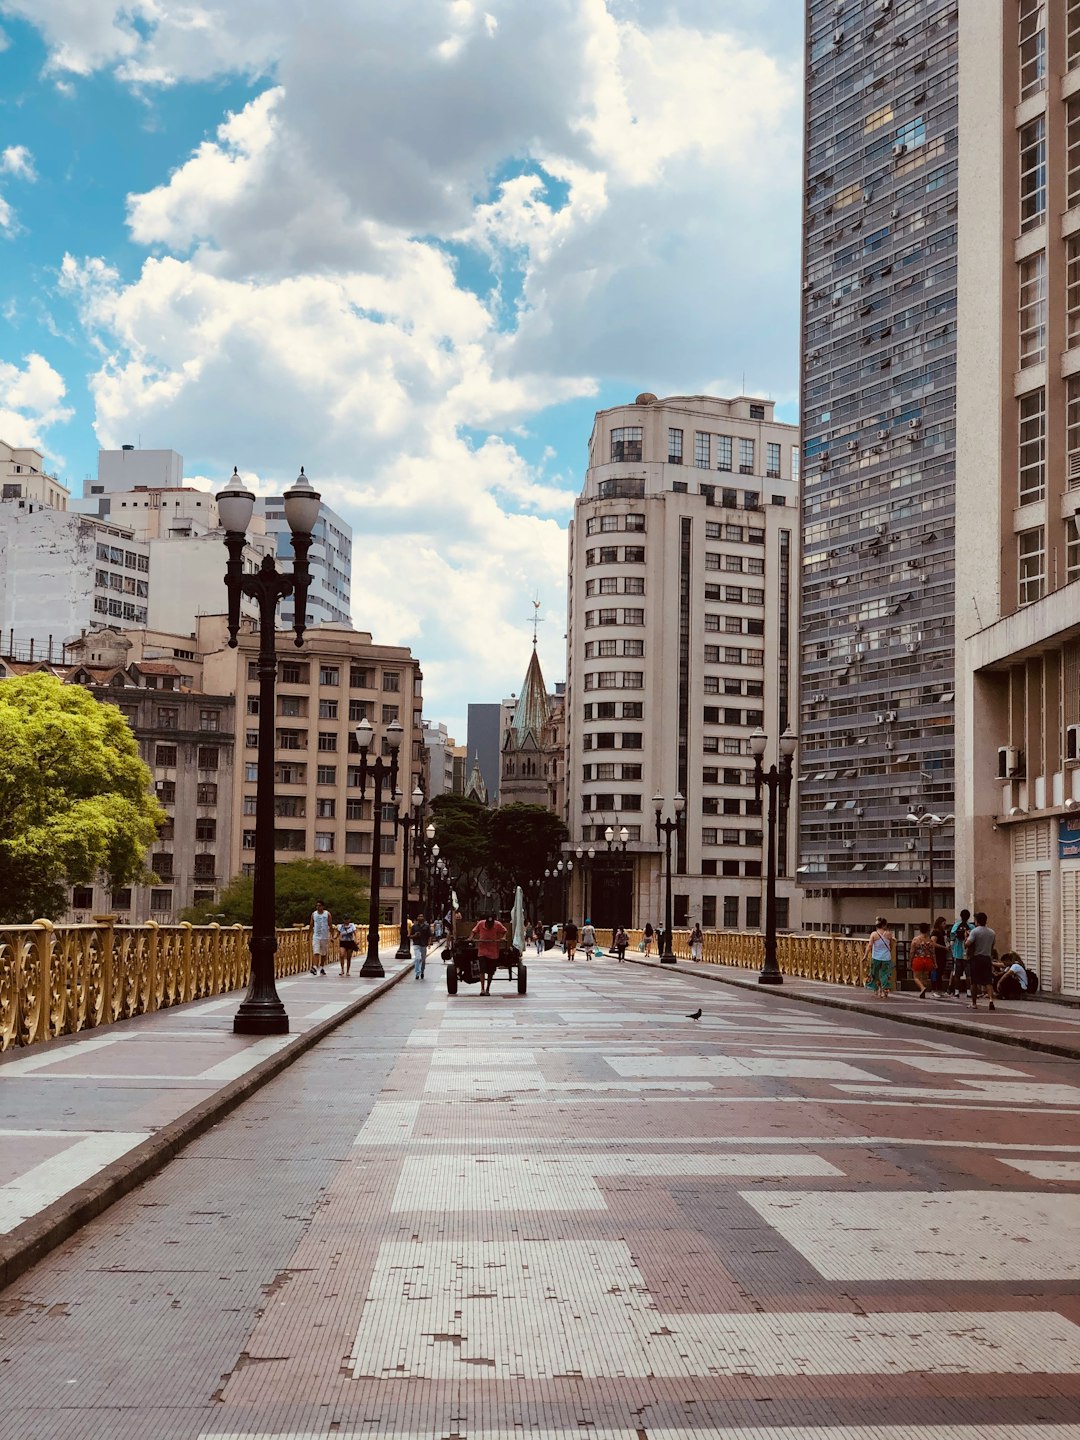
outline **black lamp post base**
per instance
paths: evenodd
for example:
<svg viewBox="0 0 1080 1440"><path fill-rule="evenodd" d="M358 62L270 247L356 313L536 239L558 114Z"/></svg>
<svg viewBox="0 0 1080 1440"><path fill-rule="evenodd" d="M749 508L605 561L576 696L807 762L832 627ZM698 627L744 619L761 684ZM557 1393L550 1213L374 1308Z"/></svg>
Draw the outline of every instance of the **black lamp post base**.
<svg viewBox="0 0 1080 1440"><path fill-rule="evenodd" d="M672 953L668 952L660 955L660 964L677 964L677 957Z"/></svg>
<svg viewBox="0 0 1080 1440"><path fill-rule="evenodd" d="M411 958L411 949L408 943L402 941L396 951L394 958L401 960L407 960Z"/></svg>
<svg viewBox="0 0 1080 1440"><path fill-rule="evenodd" d="M369 954L365 959L363 966L359 973L362 978L384 978L386 972L377 954L373 956Z"/></svg>
<svg viewBox="0 0 1080 1440"><path fill-rule="evenodd" d="M253 1034L260 1035L289 1033L289 1018L282 1002L243 1001L234 1018L233 1031L237 1034Z"/></svg>
<svg viewBox="0 0 1080 1440"><path fill-rule="evenodd" d="M764 970L759 973L758 979L758 983L764 985L782 985L783 981L783 974L778 970Z"/></svg>

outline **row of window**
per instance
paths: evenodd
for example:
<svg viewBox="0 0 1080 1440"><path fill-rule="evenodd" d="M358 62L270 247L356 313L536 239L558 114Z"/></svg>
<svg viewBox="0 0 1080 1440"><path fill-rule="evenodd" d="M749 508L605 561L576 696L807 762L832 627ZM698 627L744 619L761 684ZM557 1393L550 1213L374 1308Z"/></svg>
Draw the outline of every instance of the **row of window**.
<svg viewBox="0 0 1080 1440"><path fill-rule="evenodd" d="M582 795L582 810L584 814L600 812L631 813L641 812L643 808L642 795L629 793L618 794L607 792Z"/></svg>
<svg viewBox="0 0 1080 1440"><path fill-rule="evenodd" d="M148 581L106 570L99 569L95 570L95 586L100 589L109 590L142 598L148 598Z"/></svg>
<svg viewBox="0 0 1080 1440"><path fill-rule="evenodd" d="M1040 525L1020 532L1017 537L1018 605L1023 606L1043 598L1047 591L1046 536L1045 526ZM1065 534L1066 584L1080 580L1080 517L1073 515L1065 519Z"/></svg>
<svg viewBox="0 0 1080 1440"><path fill-rule="evenodd" d="M146 608L129 601L122 601L102 596L94 596L94 614L106 615L116 618L132 621L140 625L146 625L148 621L148 613Z"/></svg>
<svg viewBox="0 0 1080 1440"><path fill-rule="evenodd" d="M738 446L738 474L749 475L755 474L755 440L740 436L736 443L730 435L695 432L694 465L699 469L734 472L734 443ZM766 474L768 478L781 478L781 447L779 443L766 442ZM669 463L682 463L682 431L669 431ZM677 436L677 453L672 446L672 436ZM754 495L755 506L759 497Z"/></svg>
<svg viewBox="0 0 1080 1440"><path fill-rule="evenodd" d="M740 634L764 636L764 621L751 617L729 616L722 617L723 624L714 626L707 623L705 627L707 631L718 631L731 635ZM720 663L720 658L717 646L705 645L705 659L707 663Z"/></svg>
<svg viewBox="0 0 1080 1440"><path fill-rule="evenodd" d="M585 672L583 680L583 690L588 691L595 689L628 689L639 690L644 687L644 671L624 671L606 670Z"/></svg>
<svg viewBox="0 0 1080 1440"><path fill-rule="evenodd" d="M174 879L174 855L170 852L155 852L151 854L150 869L162 880ZM216 874L216 856L211 853L199 853L194 856L193 865L193 873L196 878L213 879Z"/></svg>
<svg viewBox="0 0 1080 1440"><path fill-rule="evenodd" d="M149 572L149 560L148 556L135 553L124 549L99 542L96 547L96 557L98 561L108 563L143 572Z"/></svg>
<svg viewBox="0 0 1080 1440"><path fill-rule="evenodd" d="M643 608L629 607L620 608L613 607L585 611L585 628L614 625L635 626L645 626L645 613Z"/></svg>
<svg viewBox="0 0 1080 1440"><path fill-rule="evenodd" d="M762 840L762 831L758 829L703 827L701 833L701 842L703 846L735 846L742 845L760 847Z"/></svg>
<svg viewBox="0 0 1080 1440"><path fill-rule="evenodd" d="M762 588L727 585L725 586L710 586L706 588L713 593L705 595L707 599L729 603L742 603L754 605L765 605L765 592ZM718 622L719 617L713 614L705 613L705 630L716 630L721 628Z"/></svg>
<svg viewBox="0 0 1080 1440"><path fill-rule="evenodd" d="M582 778L584 782L622 780L642 780L642 767L640 763L627 763L604 762L583 765Z"/></svg>
<svg viewBox="0 0 1080 1440"><path fill-rule="evenodd" d="M588 567L597 564L627 563L644 563L646 559L645 546L608 546L587 550L585 556L585 562Z"/></svg>
<svg viewBox="0 0 1080 1440"><path fill-rule="evenodd" d="M615 513L588 517L586 521L586 535L623 531L644 533L646 528L645 515L640 513L629 513L623 514Z"/></svg>
<svg viewBox="0 0 1080 1440"><path fill-rule="evenodd" d="M588 659L598 657L644 657L644 640L634 638L624 639L603 639L596 641L586 641L584 648L584 657Z"/></svg>
<svg viewBox="0 0 1080 1440"><path fill-rule="evenodd" d="M744 711L731 707L705 706L703 710L703 719L706 724L742 725L757 727L763 725L763 711L757 709Z"/></svg>
<svg viewBox="0 0 1080 1440"><path fill-rule="evenodd" d="M591 597L596 595L619 594L645 595L645 579L641 576L610 576L586 581L585 590L586 597Z"/></svg>
<svg viewBox="0 0 1080 1440"><path fill-rule="evenodd" d="M587 703L583 707L583 719L587 721L617 718L643 720L643 703L638 701L604 701Z"/></svg>
<svg viewBox="0 0 1080 1440"><path fill-rule="evenodd" d="M730 524L721 525L716 522L706 522L706 539L720 539L731 542L765 545L765 532L763 528L747 527ZM706 552L705 568L720 568L719 563L709 563L720 559L714 552Z"/></svg>
<svg viewBox="0 0 1080 1440"><path fill-rule="evenodd" d="M286 718L307 718L309 711L307 696L279 695L277 699L277 715ZM351 699L346 703L349 723L354 723L374 717L374 703L369 701ZM335 699L319 699L318 704L318 720L335 720L344 718L340 703ZM383 724L389 724L400 719L400 710L398 705L383 704L381 708L381 720ZM246 714L256 717L260 712L260 696L250 694L246 701Z"/></svg>
<svg viewBox="0 0 1080 1440"><path fill-rule="evenodd" d="M276 762L273 771L275 785L307 785L308 764L294 762ZM338 766L331 764L318 764L316 768L316 783L321 786L337 786ZM346 767L346 784L348 788L361 788L361 767L350 765ZM244 769L245 782L253 784L258 781L258 766L256 762L246 762ZM392 821L395 813L393 805L384 805L383 818Z"/></svg>
<svg viewBox="0 0 1080 1440"><path fill-rule="evenodd" d="M278 671L278 678L281 683L307 685L310 681L311 668L309 663L294 661L280 661ZM373 668L352 664L348 668L348 688L371 689L376 688L376 673ZM320 686L337 687L342 684L343 667L332 664L321 664L318 668L318 681ZM401 672L396 670L383 670L381 676L381 689L388 692L399 692L401 688ZM258 661L248 660L248 681L259 680Z"/></svg>
<svg viewBox="0 0 1080 1440"><path fill-rule="evenodd" d="M642 732L596 732L583 735L582 750L603 749L622 749L641 750L643 746Z"/></svg>
<svg viewBox="0 0 1080 1440"><path fill-rule="evenodd" d="M196 804L200 806L213 806L217 804L218 796L218 787L216 783L199 781L196 787ZM157 780L155 784L155 793L159 801L163 804L171 805L176 803L176 782L171 780Z"/></svg>
<svg viewBox="0 0 1080 1440"><path fill-rule="evenodd" d="M175 730L179 728L180 710L176 707L157 707L156 712L156 728L164 730ZM202 708L199 712L199 730L206 732L217 732L220 728L222 711L217 708Z"/></svg>
<svg viewBox="0 0 1080 1440"><path fill-rule="evenodd" d="M178 747L173 744L160 744L155 745L154 760L155 766L163 768L175 768L178 762ZM205 770L218 770L220 751L218 746L207 746L199 745L197 749L197 768Z"/></svg>

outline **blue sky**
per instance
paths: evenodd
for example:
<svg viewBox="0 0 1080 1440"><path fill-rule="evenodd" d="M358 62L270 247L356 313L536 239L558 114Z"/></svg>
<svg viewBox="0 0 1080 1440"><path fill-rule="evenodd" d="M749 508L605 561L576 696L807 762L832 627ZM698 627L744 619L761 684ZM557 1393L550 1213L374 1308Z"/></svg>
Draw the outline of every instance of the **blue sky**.
<svg viewBox="0 0 1080 1440"><path fill-rule="evenodd" d="M128 442L179 449L189 476L216 481L236 464L256 484L275 485L303 463L354 527L364 561L354 579L354 621L381 640L412 645L425 664L428 713L461 729L466 702L516 691L528 655L523 622L537 590L554 619L565 607L565 534L595 409L653 392L769 393L794 421L797 353L800 5L784 0L553 0L547 7L467 0L328 0L304 16L290 0L228 0L217 8L169 0L0 0L0 437L39 445L77 494L102 445ZM540 652L549 680L562 677L561 625L546 625ZM421 593L403 593L397 555L420 556L429 582Z"/></svg>

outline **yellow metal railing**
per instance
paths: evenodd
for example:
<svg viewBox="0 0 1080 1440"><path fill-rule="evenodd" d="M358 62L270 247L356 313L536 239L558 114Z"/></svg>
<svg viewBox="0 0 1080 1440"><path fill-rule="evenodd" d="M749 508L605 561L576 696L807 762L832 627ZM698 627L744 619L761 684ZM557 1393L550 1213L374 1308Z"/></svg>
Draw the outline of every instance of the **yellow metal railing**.
<svg viewBox="0 0 1080 1440"><path fill-rule="evenodd" d="M128 926L103 923L55 926L47 920L28 925L0 927L0 1050L29 1045L185 1002L237 990L249 982L248 927L193 926L189 924ZM280 977L300 973L311 965L310 937L306 926L277 930L276 974ZM399 932L396 926L379 926L380 948L398 944Z"/></svg>
<svg viewBox="0 0 1080 1440"><path fill-rule="evenodd" d="M853 986L863 986L867 978L867 967L864 961L865 941L837 935L784 934L777 937L777 957L779 968L784 975ZM764 936L755 932L709 931L703 935L702 962L760 971L764 960ZM672 952L681 960L689 960L689 931L680 929L673 932ZM637 952L643 937L641 930L627 931L631 952ZM612 931L597 930L598 943L607 951L610 947ZM654 938L651 955L657 956L658 948Z"/></svg>

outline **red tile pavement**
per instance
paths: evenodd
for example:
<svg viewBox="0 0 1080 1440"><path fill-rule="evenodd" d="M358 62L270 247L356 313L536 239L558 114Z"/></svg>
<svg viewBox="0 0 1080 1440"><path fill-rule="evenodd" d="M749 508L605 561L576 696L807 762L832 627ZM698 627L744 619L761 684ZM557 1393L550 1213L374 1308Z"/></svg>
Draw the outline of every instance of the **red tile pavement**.
<svg viewBox="0 0 1080 1440"><path fill-rule="evenodd" d="M1079 1440L1080 1365L1080 1071L1073 1061L897 1024L885 1017L788 1004L679 970L532 962L529 994L446 995L431 968L423 986L408 980L344 1025L187 1148L179 1158L0 1295L0 1379L17 1376L0 1411L0 1440L42 1435L165 1437L579 1437L672 1440L735 1435L745 1440ZM701 1000L703 1020L683 1018Z"/></svg>

